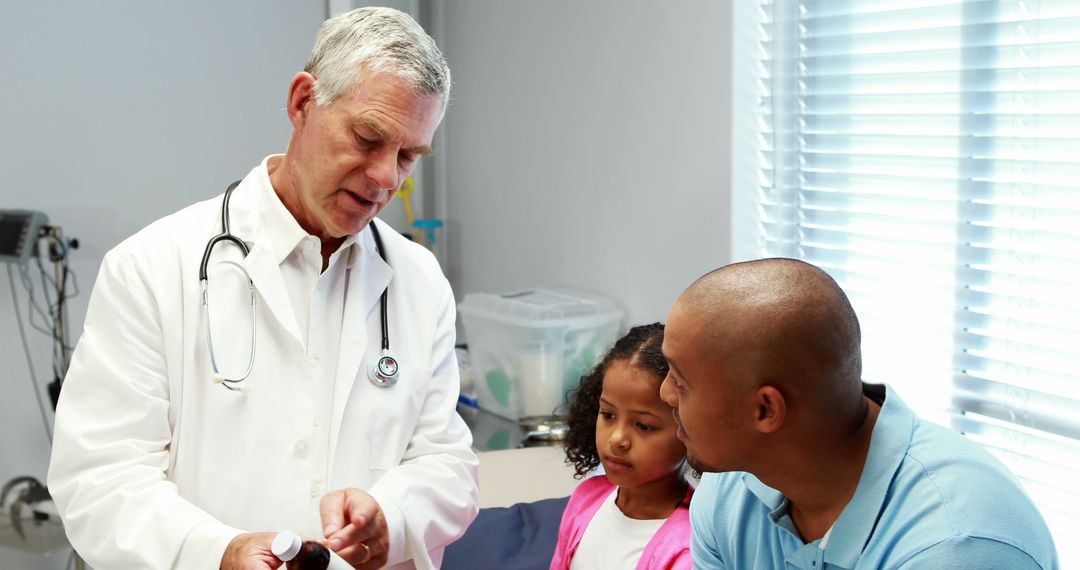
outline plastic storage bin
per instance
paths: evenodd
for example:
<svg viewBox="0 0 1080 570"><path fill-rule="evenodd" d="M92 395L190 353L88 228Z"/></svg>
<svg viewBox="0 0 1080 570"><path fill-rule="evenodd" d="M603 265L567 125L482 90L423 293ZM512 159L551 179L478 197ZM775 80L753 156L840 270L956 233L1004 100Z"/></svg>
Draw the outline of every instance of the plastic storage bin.
<svg viewBox="0 0 1080 570"><path fill-rule="evenodd" d="M611 300L585 293L545 289L531 289L502 295L482 293L468 294L459 306L476 381L475 388L479 407L514 421L524 417L562 415L565 411L566 392L577 387L582 375L590 370L615 340L621 325L622 313Z"/></svg>

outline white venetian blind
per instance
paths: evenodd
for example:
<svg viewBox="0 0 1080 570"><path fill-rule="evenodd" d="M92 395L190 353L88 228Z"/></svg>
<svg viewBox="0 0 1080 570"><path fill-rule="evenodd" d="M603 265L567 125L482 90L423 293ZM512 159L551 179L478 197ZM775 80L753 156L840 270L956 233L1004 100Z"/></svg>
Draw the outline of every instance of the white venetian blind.
<svg viewBox="0 0 1080 570"><path fill-rule="evenodd" d="M761 255L799 257L827 269L848 293L863 323L865 379L890 383L922 416L962 432L987 447L1018 475L1053 530L1063 567L1080 567L1080 304L1080 0L1010 1L986 0L778 0L761 2L762 31L758 206Z"/></svg>

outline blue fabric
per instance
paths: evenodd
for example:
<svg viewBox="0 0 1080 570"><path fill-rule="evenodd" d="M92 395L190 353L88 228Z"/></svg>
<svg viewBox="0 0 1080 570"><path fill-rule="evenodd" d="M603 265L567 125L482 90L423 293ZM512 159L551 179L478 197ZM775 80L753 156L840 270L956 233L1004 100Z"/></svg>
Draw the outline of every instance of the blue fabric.
<svg viewBox="0 0 1080 570"><path fill-rule="evenodd" d="M548 570L556 546L560 522L569 497L516 504L511 507L481 509L477 517L460 539L447 547L441 568L447 570Z"/></svg>
<svg viewBox="0 0 1080 570"><path fill-rule="evenodd" d="M884 403L873 430L871 445L856 492L835 523L824 551L818 540L804 545L787 513L787 499L747 473L705 474L691 503L692 551L696 569L733 568L801 568L812 570L844 568L1057 569L1059 564L1051 535L1040 514L1008 469L979 445L954 432L917 418L895 393L885 386L865 385L868 396Z"/></svg>

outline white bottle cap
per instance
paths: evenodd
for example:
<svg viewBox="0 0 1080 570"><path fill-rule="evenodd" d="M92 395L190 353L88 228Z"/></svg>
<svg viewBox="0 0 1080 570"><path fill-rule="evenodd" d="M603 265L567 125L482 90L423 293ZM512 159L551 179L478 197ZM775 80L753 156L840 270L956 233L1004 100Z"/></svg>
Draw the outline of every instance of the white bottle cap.
<svg viewBox="0 0 1080 570"><path fill-rule="evenodd" d="M276 557L284 562L292 560L300 551L302 544L302 539L294 532L287 530L278 533L272 542L271 547L271 551Z"/></svg>

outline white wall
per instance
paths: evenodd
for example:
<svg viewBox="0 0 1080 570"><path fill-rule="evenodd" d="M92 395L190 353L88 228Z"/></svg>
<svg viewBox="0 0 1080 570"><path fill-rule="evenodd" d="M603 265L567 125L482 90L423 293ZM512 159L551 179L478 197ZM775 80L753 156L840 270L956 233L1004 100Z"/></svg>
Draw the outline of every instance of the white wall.
<svg viewBox="0 0 1080 570"><path fill-rule="evenodd" d="M460 301L469 291L501 292L534 285L573 286L612 296L628 311L628 324L665 318L672 301L693 279L729 260L731 6L728 2L564 1L553 2L464 0L439 8L440 40L454 74L454 93L445 126L446 175L437 187L448 203L449 259L445 265Z"/></svg>
<svg viewBox="0 0 1080 570"><path fill-rule="evenodd" d="M742 142L732 147L731 238L731 262L743 261L760 258L763 252L759 243L757 191L759 180L756 139L760 131L756 114L750 112L732 113L732 139ZM732 98L732 109L749 110L755 108L764 91L759 81L761 50L763 15L757 3L744 0L737 0L733 3L732 16L733 27L731 60Z"/></svg>
<svg viewBox="0 0 1080 570"><path fill-rule="evenodd" d="M6 3L0 21L0 69L4 73L0 102L4 115L0 149L0 208L41 209L70 236L78 237L82 245L70 258L82 291L71 303L72 337L78 337L91 287L104 252L151 221L192 202L220 193L228 183L241 177L265 155L284 150L291 129L282 110L291 76L304 65L315 33L326 13L326 3L282 0L185 0L181 2L40 2L27 0ZM5 267L0 267L0 464L0 483L24 473L44 480L48 461L48 446L29 383L26 361L16 327ZM62 568L65 557L46 560L0 547L0 568ZM33 363L40 380L51 381L48 338L31 330Z"/></svg>

